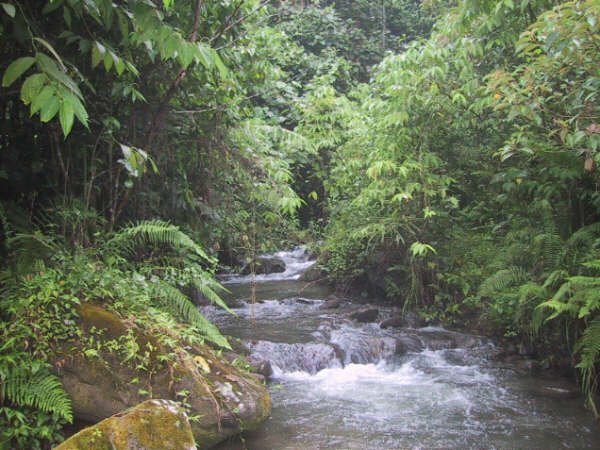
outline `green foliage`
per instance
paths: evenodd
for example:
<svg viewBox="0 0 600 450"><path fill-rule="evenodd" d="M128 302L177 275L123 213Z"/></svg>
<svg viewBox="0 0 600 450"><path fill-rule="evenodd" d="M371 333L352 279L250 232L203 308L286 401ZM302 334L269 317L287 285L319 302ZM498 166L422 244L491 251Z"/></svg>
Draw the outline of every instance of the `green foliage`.
<svg viewBox="0 0 600 450"><path fill-rule="evenodd" d="M212 274L214 260L207 255L203 248L178 228L168 223L154 220L130 226L106 236L96 235L96 248L85 248L78 244L68 248L58 235L46 235L38 231L30 235L15 234L9 242L10 255L15 264L1 272L0 335L3 343L0 349L0 424L3 430L2 441L24 448L41 448L45 442L54 443L60 438L58 430L73 419L70 400L48 362L56 361L56 349L68 342L82 342L84 356L101 358L103 351L113 352L136 369L150 371L154 370L150 355L155 349L141 346L132 330L118 339L107 340L102 347L89 335L85 340L78 325L80 303L100 303L126 317L134 316L147 327L163 326L170 334L159 333L157 340L169 349L179 340L193 343L205 340L225 348L230 348L228 341L201 313L181 289L194 286L211 301L228 309L218 294L222 289ZM189 324L186 331L176 320Z"/></svg>
<svg viewBox="0 0 600 450"><path fill-rule="evenodd" d="M3 404L7 401L15 405L30 407L49 413L55 413L64 420L71 422L73 418L70 400L64 391L59 379L48 371L39 361L27 362L33 365L27 367L20 361L16 365L0 375L2 382L0 392L0 400ZM7 349L3 348L3 353Z"/></svg>
<svg viewBox="0 0 600 450"><path fill-rule="evenodd" d="M594 275L581 275L568 277L551 299L540 304L538 309L549 309L553 313L545 320L551 320L562 314L570 316L575 320L583 323L583 331L580 337L573 350L579 355L580 359L576 367L581 371L583 389L587 396L587 401L597 417L598 413L594 400L598 387L598 374L597 370L600 363L600 318L598 314L600 310L600 278L598 274L600 270L600 260L593 260L583 264L586 270Z"/></svg>

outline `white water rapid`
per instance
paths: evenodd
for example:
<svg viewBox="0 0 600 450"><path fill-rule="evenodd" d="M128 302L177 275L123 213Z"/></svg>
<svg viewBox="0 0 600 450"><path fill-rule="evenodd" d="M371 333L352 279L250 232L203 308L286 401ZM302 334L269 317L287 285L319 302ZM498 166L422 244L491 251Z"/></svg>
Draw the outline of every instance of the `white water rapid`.
<svg viewBox="0 0 600 450"><path fill-rule="evenodd" d="M219 450L405 449L518 449L599 448L600 432L571 381L530 375L520 366L498 358L500 350L486 338L449 331L439 327L411 327L381 330L379 322L395 312L390 308L378 307L378 322L359 323L350 319L351 314L364 306L345 302L338 309L323 309L327 292L293 280L311 263L301 248L291 252L280 252L278 256L286 261L286 272L260 277L256 304L248 304L249 294L248 277L233 277L228 287L242 303L234 317L210 306L202 310L227 333L241 338L254 361L262 361L271 366L270 387L273 403L273 415L261 428L245 435L243 442L233 440L220 445Z"/></svg>

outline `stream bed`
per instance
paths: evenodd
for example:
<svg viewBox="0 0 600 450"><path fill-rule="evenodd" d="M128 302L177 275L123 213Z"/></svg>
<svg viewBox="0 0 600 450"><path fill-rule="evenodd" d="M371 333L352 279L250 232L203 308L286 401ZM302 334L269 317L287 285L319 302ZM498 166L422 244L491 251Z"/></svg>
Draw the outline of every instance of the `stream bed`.
<svg viewBox="0 0 600 450"><path fill-rule="evenodd" d="M213 307L205 307L203 312L227 334L241 338L254 360L268 362L272 370L269 386L273 403L273 414L258 430L246 433L244 439L223 443L218 449L282 450L287 449L413 449L452 448L521 449L600 448L600 428L583 406L583 400L570 380L534 377L496 358L500 350L487 338L449 331L438 327L407 326L403 328L381 329L378 323L395 312L391 308L378 307L378 321L370 323L359 323L349 317L358 310L364 310L365 305L345 303L334 309L326 309L327 288L298 281L299 273L310 265L302 251L278 253L294 270L263 276L256 285L256 303L250 303L250 277L230 278L226 283L234 298L241 301L233 316Z"/></svg>

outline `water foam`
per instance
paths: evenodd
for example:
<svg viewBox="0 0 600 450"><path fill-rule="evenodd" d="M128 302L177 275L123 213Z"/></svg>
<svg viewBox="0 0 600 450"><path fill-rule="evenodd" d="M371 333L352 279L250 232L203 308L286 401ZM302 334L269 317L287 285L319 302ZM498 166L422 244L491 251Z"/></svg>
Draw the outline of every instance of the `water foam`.
<svg viewBox="0 0 600 450"><path fill-rule="evenodd" d="M233 284L250 283L254 281L258 282L296 280L309 268L317 262L314 260L310 260L310 256L306 251L305 247L300 246L290 251L281 251L273 254L261 255L265 257L273 257L280 258L285 264L285 272L276 273L251 275L239 275L233 276L223 281L223 284Z"/></svg>

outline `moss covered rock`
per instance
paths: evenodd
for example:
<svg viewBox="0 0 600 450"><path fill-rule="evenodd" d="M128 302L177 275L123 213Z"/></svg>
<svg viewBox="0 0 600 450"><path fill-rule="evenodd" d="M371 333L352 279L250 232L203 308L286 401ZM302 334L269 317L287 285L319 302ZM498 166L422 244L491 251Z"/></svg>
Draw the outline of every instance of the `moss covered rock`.
<svg viewBox="0 0 600 450"><path fill-rule="evenodd" d="M97 422L151 398L169 399L185 403L198 448L207 448L243 430L253 429L269 416L271 411L270 397L264 385L252 374L239 370L206 345L185 346L177 342L166 345L159 335L169 331L153 329L152 333L131 321L123 319L116 314L96 305L83 304L80 313L81 340L64 345L59 351L55 365L66 389L72 399L75 417L90 422ZM128 353L135 350L136 357L131 359Z"/></svg>
<svg viewBox="0 0 600 450"><path fill-rule="evenodd" d="M155 399L146 401L135 407L104 420L95 425L82 430L58 446L55 450L189 450L196 449L192 432L187 416L181 407L173 401Z"/></svg>

